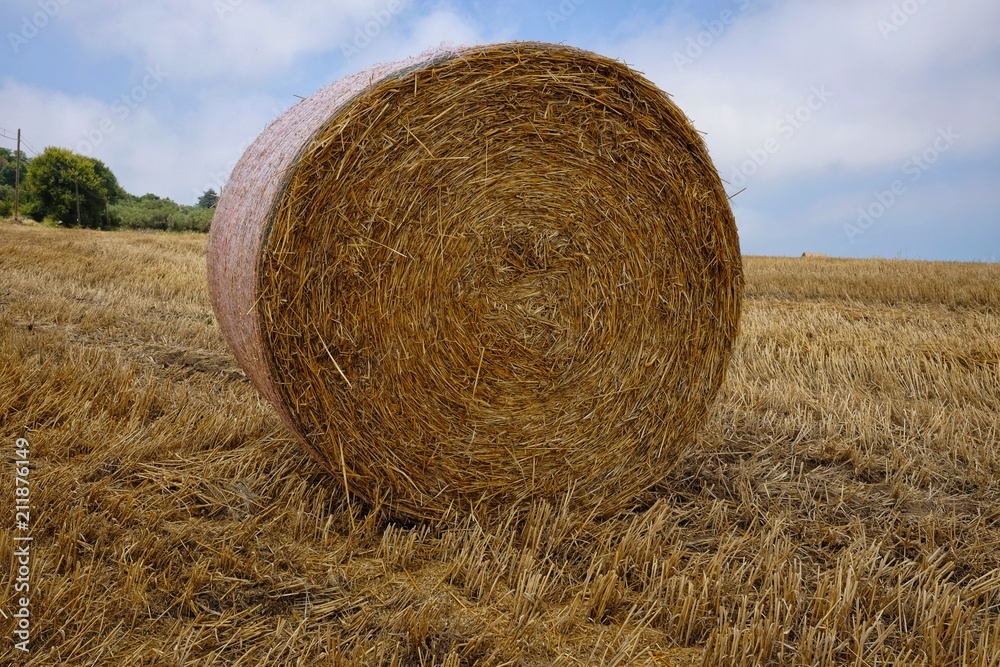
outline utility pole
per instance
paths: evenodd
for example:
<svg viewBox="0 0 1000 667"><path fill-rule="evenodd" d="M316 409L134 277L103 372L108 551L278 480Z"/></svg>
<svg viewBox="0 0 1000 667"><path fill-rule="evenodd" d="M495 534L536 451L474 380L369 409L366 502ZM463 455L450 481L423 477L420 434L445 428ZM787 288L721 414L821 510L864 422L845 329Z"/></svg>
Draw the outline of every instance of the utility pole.
<svg viewBox="0 0 1000 667"><path fill-rule="evenodd" d="M21 141L21 130L18 128L17 135L17 148L15 156L16 165L15 168L15 188L14 211L14 218L16 222L19 222L19 189L20 181L19 177L20 167Z"/></svg>

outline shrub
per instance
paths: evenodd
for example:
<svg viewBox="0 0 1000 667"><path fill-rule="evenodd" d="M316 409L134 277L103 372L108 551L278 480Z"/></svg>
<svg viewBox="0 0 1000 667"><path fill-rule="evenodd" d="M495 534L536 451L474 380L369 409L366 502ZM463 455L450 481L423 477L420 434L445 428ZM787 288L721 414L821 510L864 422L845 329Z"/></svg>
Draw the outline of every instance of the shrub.
<svg viewBox="0 0 1000 667"><path fill-rule="evenodd" d="M161 198L151 194L147 194L140 197L132 197L121 203L109 207L112 218L118 226L128 229L148 229L170 231L187 231L208 232L214 209L200 209L195 207L180 205L167 198Z"/></svg>

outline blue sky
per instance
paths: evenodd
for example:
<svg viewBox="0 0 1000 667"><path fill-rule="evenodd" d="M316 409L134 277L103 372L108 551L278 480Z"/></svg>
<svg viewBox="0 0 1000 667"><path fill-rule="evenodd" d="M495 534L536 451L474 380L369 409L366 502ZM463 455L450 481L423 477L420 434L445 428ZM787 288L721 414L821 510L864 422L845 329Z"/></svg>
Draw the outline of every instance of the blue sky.
<svg viewBox="0 0 1000 667"><path fill-rule="evenodd" d="M131 194L153 193L190 204L208 187L220 188L245 147L279 113L324 85L375 63L415 55L442 42L465 44L538 39L575 45L627 62L668 92L702 133L730 194L745 254L788 255L809 251L841 256L1000 261L1000 4L993 0L798 0L631 1L550 0L491 3L474 0L348 0L323 4L274 0L180 0L127 3L116 0L5 0L0 6L0 145L13 148L11 137L20 127L31 154L54 144L104 160Z"/></svg>

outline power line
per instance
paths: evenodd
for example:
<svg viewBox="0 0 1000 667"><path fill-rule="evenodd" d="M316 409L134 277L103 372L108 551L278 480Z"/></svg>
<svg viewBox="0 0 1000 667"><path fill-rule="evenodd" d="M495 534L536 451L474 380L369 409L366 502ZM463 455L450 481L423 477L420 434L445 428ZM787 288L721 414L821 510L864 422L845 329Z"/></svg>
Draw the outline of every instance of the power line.
<svg viewBox="0 0 1000 667"><path fill-rule="evenodd" d="M20 143L24 146L37 158L37 154L31 146L24 138L22 133L20 139ZM0 127L0 137L6 138L17 142L17 137L8 135L6 128ZM105 199L103 196L95 192L85 185L81 185L82 188L91 195L100 199ZM64 174L60 173L58 177L62 178Z"/></svg>
<svg viewBox="0 0 1000 667"><path fill-rule="evenodd" d="M5 138L12 141L17 141L17 138L8 134L6 128L0 128L0 137ZM37 157L37 153L23 137L22 134L21 142L31 153L35 157Z"/></svg>
<svg viewBox="0 0 1000 667"><path fill-rule="evenodd" d="M108 197L111 193L103 195L95 191L85 184L81 184L75 174L72 178L74 183L76 194L77 214L78 224L80 215L79 211L80 197L79 190L82 188L85 194L105 203L105 210L108 204ZM34 157L38 157L37 153L29 143L23 138L23 133L18 129L18 137L10 136L6 128L0 127L0 137L20 142ZM58 175L59 180L64 183L68 180L62 171Z"/></svg>
<svg viewBox="0 0 1000 667"><path fill-rule="evenodd" d="M19 222L20 219L20 175L21 153L20 149L21 139L21 130L18 128L17 135L17 147L15 155L15 189L14 212L14 219Z"/></svg>
<svg viewBox="0 0 1000 667"><path fill-rule="evenodd" d="M80 196L79 190L82 188L85 194L105 203L105 207L107 207L108 201L108 196L96 192L85 184L81 184L77 176L73 175L72 178L75 188L77 209L77 219L79 224L80 212L79 213ZM6 128L0 127L0 137L15 141L19 141L19 147L23 144L34 157L38 157L37 153L29 143L24 138L19 129L17 137L9 135ZM64 172L59 172L57 175L60 181L64 183L68 180Z"/></svg>

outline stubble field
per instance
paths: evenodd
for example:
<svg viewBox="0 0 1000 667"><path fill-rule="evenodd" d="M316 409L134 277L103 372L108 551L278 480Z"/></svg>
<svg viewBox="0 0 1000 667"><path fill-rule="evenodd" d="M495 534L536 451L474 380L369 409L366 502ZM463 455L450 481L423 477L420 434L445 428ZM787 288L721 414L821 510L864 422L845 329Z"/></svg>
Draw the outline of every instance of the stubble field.
<svg viewBox="0 0 1000 667"><path fill-rule="evenodd" d="M206 288L204 235L104 233L2 223L0 235L0 526L0 664L51 665L856 665L1000 666L1000 264L745 257L747 285L741 331L728 376L711 415L688 452L633 512L597 523L567 507L538 506L529 514L488 526L456 514L437 524L407 524L344 497L339 482L307 458L245 378L213 321ZM30 637L27 653L16 648L18 549L30 535ZM17 438L30 442L30 526L15 526Z"/></svg>

